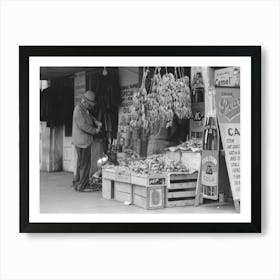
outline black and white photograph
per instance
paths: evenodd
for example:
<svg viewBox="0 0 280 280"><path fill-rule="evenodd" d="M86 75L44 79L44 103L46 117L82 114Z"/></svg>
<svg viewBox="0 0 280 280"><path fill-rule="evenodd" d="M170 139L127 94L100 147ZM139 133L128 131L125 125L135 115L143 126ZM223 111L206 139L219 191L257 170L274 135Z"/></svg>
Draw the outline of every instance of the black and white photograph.
<svg viewBox="0 0 280 280"><path fill-rule="evenodd" d="M22 70L20 74L22 108L21 131L23 138L27 131L24 127L28 125L30 153L29 157L29 187L22 182L21 210L24 224L28 210L28 222L35 223L77 223L98 224L106 227L118 223L109 230L135 230L178 231L175 225L191 227L183 230L200 231L199 224L207 231L237 231L249 225L248 230L260 230L259 203L260 196L256 168L251 168L251 156L258 158L260 152L258 144L260 133L258 126L251 126L251 120L257 118L260 92L258 87L260 46L245 47L113 47L36 47L20 46ZM29 116L25 110L25 95L29 93ZM26 162L26 151L22 142L22 160ZM26 84L25 69L29 69L29 85ZM136 226L129 229L124 224ZM77 226L77 231L82 231L83 227ZM27 85L30 91L24 91ZM198 51L204 56L197 56ZM141 227L143 223L148 227Z"/></svg>
<svg viewBox="0 0 280 280"><path fill-rule="evenodd" d="M235 213L240 211L240 88L240 66L228 66L224 68L210 67L185 67L180 66L168 67L105 67L40 67L40 213L218 213Z"/></svg>

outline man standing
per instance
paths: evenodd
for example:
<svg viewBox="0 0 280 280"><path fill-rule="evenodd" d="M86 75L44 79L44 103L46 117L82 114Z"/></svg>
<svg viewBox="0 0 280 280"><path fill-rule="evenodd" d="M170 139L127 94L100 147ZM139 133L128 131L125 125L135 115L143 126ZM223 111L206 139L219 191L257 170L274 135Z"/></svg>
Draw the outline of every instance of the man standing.
<svg viewBox="0 0 280 280"><path fill-rule="evenodd" d="M94 119L91 113L95 107L96 101L96 94L91 91L87 91L82 97L80 102L76 106L73 113L72 141L75 146L77 154L77 161L75 183L75 189L78 191L84 191L89 185L89 175L91 167L91 146L93 142L93 137L99 135L102 125L102 123Z"/></svg>

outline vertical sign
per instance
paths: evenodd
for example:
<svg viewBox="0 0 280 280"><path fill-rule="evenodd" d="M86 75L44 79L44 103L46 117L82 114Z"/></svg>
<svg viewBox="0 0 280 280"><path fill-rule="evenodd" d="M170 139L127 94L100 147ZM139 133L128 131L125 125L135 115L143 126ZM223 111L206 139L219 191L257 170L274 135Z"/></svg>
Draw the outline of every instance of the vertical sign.
<svg viewBox="0 0 280 280"><path fill-rule="evenodd" d="M74 104L76 105L80 100L81 96L85 93L86 89L86 72L84 71L80 72L75 73L74 78Z"/></svg>
<svg viewBox="0 0 280 280"><path fill-rule="evenodd" d="M133 85L121 87L121 94L122 102L120 106L119 107L119 118L118 131L119 141L120 145L127 148L130 144L130 136L129 138L130 133L129 124L131 120L131 106L133 102L133 96L135 91L139 90L138 85L139 84L133 84Z"/></svg>
<svg viewBox="0 0 280 280"><path fill-rule="evenodd" d="M216 88L216 96L217 112L222 142L225 152L225 156L232 193L234 201L240 201L240 88Z"/></svg>

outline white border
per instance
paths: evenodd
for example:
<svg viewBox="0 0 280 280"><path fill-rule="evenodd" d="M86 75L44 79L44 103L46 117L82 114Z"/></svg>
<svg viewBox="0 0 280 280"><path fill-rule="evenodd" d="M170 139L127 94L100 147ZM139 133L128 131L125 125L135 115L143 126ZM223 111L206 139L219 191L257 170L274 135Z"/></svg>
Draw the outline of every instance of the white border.
<svg viewBox="0 0 280 280"><path fill-rule="evenodd" d="M250 134L251 128L251 61L250 57L30 57L29 62L30 71L29 74L29 136L29 168L30 166L29 174L30 182L29 189L30 217L29 215L30 222L92 222L175 222L184 223L188 222L201 223L205 222L216 223L220 223L224 222L231 223L238 222L240 223L251 222L251 138ZM40 193L39 158L39 94L38 94L40 75L40 67L47 66L54 67L58 66L93 67L99 67L106 65L107 67L114 66L124 67L141 66L155 66L159 65L172 66L240 66L241 68L241 132L241 161L240 165L241 171L241 214L148 214L52 214L40 214Z"/></svg>

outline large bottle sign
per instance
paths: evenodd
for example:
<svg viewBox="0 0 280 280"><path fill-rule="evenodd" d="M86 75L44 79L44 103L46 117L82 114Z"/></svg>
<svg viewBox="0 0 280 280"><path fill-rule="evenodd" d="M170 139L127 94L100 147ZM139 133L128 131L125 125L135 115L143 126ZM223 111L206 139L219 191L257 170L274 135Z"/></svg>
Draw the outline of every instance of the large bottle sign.
<svg viewBox="0 0 280 280"><path fill-rule="evenodd" d="M202 186L202 196L207 199L218 200L218 178L219 156L219 133L217 119L216 115L215 96L215 91L212 87L208 89L209 108L205 122L203 131L202 162L201 182Z"/></svg>
<svg viewBox="0 0 280 280"><path fill-rule="evenodd" d="M202 74L202 69L199 67L193 67L192 70L192 78L191 87L192 91L191 98L191 102L192 116L190 120L190 134L191 138L202 138L204 125L205 104L204 99L205 94L203 77Z"/></svg>
<svg viewBox="0 0 280 280"><path fill-rule="evenodd" d="M240 92L239 88L216 88L216 95L217 113L223 147L225 151L225 156L230 182L233 198L236 201L240 201Z"/></svg>

